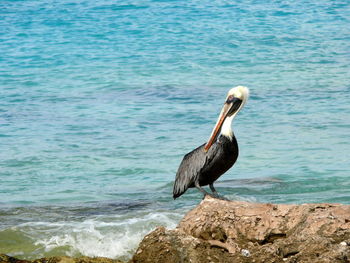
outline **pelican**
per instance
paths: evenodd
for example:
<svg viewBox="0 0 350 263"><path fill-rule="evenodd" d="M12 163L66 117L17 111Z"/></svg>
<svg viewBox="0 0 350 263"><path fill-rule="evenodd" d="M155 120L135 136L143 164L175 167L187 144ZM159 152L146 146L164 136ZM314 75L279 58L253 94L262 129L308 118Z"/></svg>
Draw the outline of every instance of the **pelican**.
<svg viewBox="0 0 350 263"><path fill-rule="evenodd" d="M215 198L226 199L220 196L219 196L213 184L218 178L234 165L237 159L239 152L237 141L234 135L231 127L232 121L245 104L249 96L249 89L243 86L238 86L229 90L223 107L217 121L207 142L185 155L177 171L173 191L173 198L175 199L182 195L189 188L195 187L205 195L209 195ZM211 194L204 190L202 187L208 185L212 192Z"/></svg>

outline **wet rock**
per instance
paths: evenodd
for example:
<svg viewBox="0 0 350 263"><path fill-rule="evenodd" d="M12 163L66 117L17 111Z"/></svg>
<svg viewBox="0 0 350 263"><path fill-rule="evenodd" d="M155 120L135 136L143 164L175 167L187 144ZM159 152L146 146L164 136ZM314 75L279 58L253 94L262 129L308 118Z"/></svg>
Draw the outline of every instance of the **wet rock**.
<svg viewBox="0 0 350 263"><path fill-rule="evenodd" d="M329 204L278 205L219 200L207 197L184 217L175 230L168 230L163 227L159 227L144 238L130 262L162 262L166 263L177 262L190 262L194 263L213 262L301 262L337 262L350 263L350 205Z"/></svg>

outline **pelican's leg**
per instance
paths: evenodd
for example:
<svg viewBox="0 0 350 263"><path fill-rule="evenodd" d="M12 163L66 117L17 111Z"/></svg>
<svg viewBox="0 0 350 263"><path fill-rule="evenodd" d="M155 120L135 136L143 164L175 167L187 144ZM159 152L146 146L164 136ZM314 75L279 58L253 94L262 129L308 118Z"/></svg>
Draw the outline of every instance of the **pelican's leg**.
<svg viewBox="0 0 350 263"><path fill-rule="evenodd" d="M209 185L209 186L211 190L212 191L214 196L219 199L224 200L230 200L224 197L225 196L220 196L217 192L213 185L213 183L212 183L210 184Z"/></svg>
<svg viewBox="0 0 350 263"><path fill-rule="evenodd" d="M218 198L217 197L209 193L202 188L200 186L198 182L196 182L195 185L196 188L203 193L204 197L203 195L203 200L207 194L208 195L214 198Z"/></svg>
<svg viewBox="0 0 350 263"><path fill-rule="evenodd" d="M219 195L214 187L214 186L213 183L209 184L209 186L214 196L219 197Z"/></svg>

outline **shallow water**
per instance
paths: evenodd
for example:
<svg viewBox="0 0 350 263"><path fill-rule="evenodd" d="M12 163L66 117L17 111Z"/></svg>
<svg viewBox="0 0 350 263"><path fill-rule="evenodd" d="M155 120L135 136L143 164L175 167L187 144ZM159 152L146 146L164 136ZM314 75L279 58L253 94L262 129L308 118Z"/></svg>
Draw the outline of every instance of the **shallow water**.
<svg viewBox="0 0 350 263"><path fill-rule="evenodd" d="M156 226L175 227L183 215L201 200L201 195L193 189L174 202L171 197L172 183L182 156L207 140L227 92L235 85L247 85L251 92L250 100L234 122L234 131L240 147L240 156L235 166L218 181L217 190L231 199L283 203L328 202L350 203L349 157L350 69L350 4L346 1L318 1L288 2L244 1L240 3L225 1L125 1L121 3L110 1L19 1L0 2L0 252L24 258L34 258L51 255L77 255L102 256L125 259L130 257L141 238Z"/></svg>

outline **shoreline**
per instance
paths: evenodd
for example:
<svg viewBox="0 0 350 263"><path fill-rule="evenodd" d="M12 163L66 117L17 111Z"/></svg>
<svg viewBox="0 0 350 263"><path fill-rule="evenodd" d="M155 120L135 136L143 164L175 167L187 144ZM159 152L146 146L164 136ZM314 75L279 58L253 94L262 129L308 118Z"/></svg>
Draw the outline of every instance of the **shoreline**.
<svg viewBox="0 0 350 263"><path fill-rule="evenodd" d="M102 257L85 257L87 256L77 257L60 256L50 257L45 257L37 259L32 260L28 260L18 259L19 258L9 256L5 254L0 254L0 263L53 263L126 263L123 261Z"/></svg>
<svg viewBox="0 0 350 263"><path fill-rule="evenodd" d="M179 262L286 262L337 262L344 263L350 261L350 205L324 203L320 204L305 204L297 205L285 204L253 203L242 201L226 201L206 197L203 201L185 215L175 229L169 231L164 227L158 227L143 238L131 259L126 261L102 257L69 257L65 256L49 257L33 260L23 260L1 254L0 263L59 263L82 263L89 262L93 263L152 262L162 262L166 263Z"/></svg>

